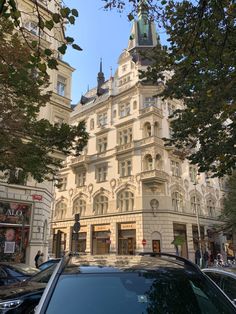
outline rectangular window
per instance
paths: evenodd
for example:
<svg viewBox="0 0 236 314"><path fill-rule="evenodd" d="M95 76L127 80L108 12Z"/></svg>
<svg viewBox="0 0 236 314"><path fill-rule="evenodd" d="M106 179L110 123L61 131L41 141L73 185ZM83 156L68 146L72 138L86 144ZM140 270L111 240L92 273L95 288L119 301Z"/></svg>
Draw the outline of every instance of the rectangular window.
<svg viewBox="0 0 236 314"><path fill-rule="evenodd" d="M63 76L58 75L57 82L57 93L61 96L65 96L66 82L66 78L62 77Z"/></svg>
<svg viewBox="0 0 236 314"><path fill-rule="evenodd" d="M175 176L179 177L181 175L180 164L179 162L175 161L172 160L171 163L171 167L172 175Z"/></svg>
<svg viewBox="0 0 236 314"><path fill-rule="evenodd" d="M86 171L84 170L80 170L82 171L77 172L75 178L75 183L77 187L81 187L85 185L86 181Z"/></svg>
<svg viewBox="0 0 236 314"><path fill-rule="evenodd" d="M120 175L121 177L130 176L132 172L132 163L131 159L128 160L120 161L119 166L120 171Z"/></svg>
<svg viewBox="0 0 236 314"><path fill-rule="evenodd" d="M101 137L97 139L97 149L98 153L101 153L106 151L107 149L107 136L103 136L105 137Z"/></svg>
<svg viewBox="0 0 236 314"><path fill-rule="evenodd" d="M59 191L63 191L66 190L67 184L67 176L63 177L62 176L59 180Z"/></svg>
<svg viewBox="0 0 236 314"><path fill-rule="evenodd" d="M96 170L97 176L97 182L103 182L107 180L107 167L108 169L107 165L102 165L104 166L98 166Z"/></svg>
<svg viewBox="0 0 236 314"><path fill-rule="evenodd" d="M156 98L152 97L145 97L144 100L143 104L143 108L146 108L151 106L155 106L156 104Z"/></svg>
<svg viewBox="0 0 236 314"><path fill-rule="evenodd" d="M97 121L99 127L105 126L107 123L107 112L103 112L103 113L98 114Z"/></svg>
<svg viewBox="0 0 236 314"><path fill-rule="evenodd" d="M190 166L189 169L189 173L191 182L195 183L196 181L197 175L197 171L196 167L192 166Z"/></svg>
<svg viewBox="0 0 236 314"><path fill-rule="evenodd" d="M130 114L130 104L128 103L126 104L124 104L120 105L119 110L120 118L124 117Z"/></svg>
<svg viewBox="0 0 236 314"><path fill-rule="evenodd" d="M118 144L121 145L126 144L132 142L132 128L127 128L129 129L124 129L118 132Z"/></svg>

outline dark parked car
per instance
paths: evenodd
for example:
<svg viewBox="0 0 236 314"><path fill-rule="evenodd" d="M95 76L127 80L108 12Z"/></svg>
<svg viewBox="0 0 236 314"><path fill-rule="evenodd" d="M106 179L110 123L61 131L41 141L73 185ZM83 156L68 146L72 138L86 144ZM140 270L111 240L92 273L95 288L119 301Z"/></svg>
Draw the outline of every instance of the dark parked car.
<svg viewBox="0 0 236 314"><path fill-rule="evenodd" d="M173 255L151 253L133 256L118 256L114 255L104 256L72 256L63 258L56 268L35 311L36 314L72 314L76 313L91 314L160 314L211 314L231 314L236 313L236 308L223 292L196 266L189 261Z"/></svg>
<svg viewBox="0 0 236 314"><path fill-rule="evenodd" d="M34 313L34 309L38 303L42 295L47 283L49 280L56 266L56 263L50 267L38 273L34 276L27 280L16 284L5 287L2 290L0 287L0 313L15 314L30 314Z"/></svg>
<svg viewBox="0 0 236 314"><path fill-rule="evenodd" d="M59 258L55 258L57 259L50 259L47 261L41 264L39 267L40 270L43 270L53 265L54 264L58 263L61 259Z"/></svg>
<svg viewBox="0 0 236 314"><path fill-rule="evenodd" d="M236 303L236 269L226 269L212 268L209 268L201 270L214 281L224 292L230 299Z"/></svg>
<svg viewBox="0 0 236 314"><path fill-rule="evenodd" d="M39 270L34 267L21 263L5 263L1 262L0 265L0 286L5 285L7 285L22 281L31 277L39 272Z"/></svg>

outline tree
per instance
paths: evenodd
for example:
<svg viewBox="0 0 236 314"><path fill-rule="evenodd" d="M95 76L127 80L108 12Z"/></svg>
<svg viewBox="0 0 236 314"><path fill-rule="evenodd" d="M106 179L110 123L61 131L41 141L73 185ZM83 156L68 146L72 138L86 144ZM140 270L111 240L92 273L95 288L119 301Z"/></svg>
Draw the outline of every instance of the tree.
<svg viewBox="0 0 236 314"><path fill-rule="evenodd" d="M58 64L57 59L57 55L58 53L65 54L69 44L73 48L79 51L82 50L80 46L75 43L73 37L65 36L64 32L65 24L75 24L75 21L78 16L78 11L62 4L61 0L43 0L45 1L35 0L31 1L31 10L28 12L24 12L19 4L23 2L22 0L0 0L0 17L7 19L14 24L15 29L18 30L31 52L31 57L36 62L37 60L37 65L40 71L46 72L47 66L52 69L56 69ZM36 20L36 24L35 37L29 36L29 32L24 26L23 20L26 17L32 16ZM45 34L58 42L57 53L54 50L49 47L43 47L42 40ZM62 33L62 38L57 34Z"/></svg>
<svg viewBox="0 0 236 314"><path fill-rule="evenodd" d="M157 47L152 54L153 64L146 73L142 73L141 77L156 83L159 79L163 80L166 69L172 76L167 80L162 96L166 99L176 98L184 102L184 109L174 111L172 125L173 135L171 140L167 140L166 145L175 145L193 164L197 164L200 172L209 171L214 176L221 176L232 173L236 166L236 121L235 117L236 107L236 57L235 53L236 45L236 3L232 0L221 0L177 1L169 0L167 1L159 1L160 6L155 8L158 12L168 37L168 48ZM115 6L119 4L127 5L129 1L106 1L106 5ZM152 10L150 1L130 1L134 5L142 2Z"/></svg>
<svg viewBox="0 0 236 314"><path fill-rule="evenodd" d="M14 32L14 25L8 20L2 17L0 20L0 100L1 104L0 109L0 169L6 176L9 183L18 183L22 184L30 174L38 182L45 180L53 180L61 163L62 157L71 154L78 155L87 143L88 135L86 131L84 121L75 126L70 126L64 123L60 125L53 125L47 120L38 118L39 111L47 103L50 98L50 93L45 92L48 85L48 76L46 72L39 71L37 65L37 60L31 57L31 50L21 39L18 33Z"/></svg>

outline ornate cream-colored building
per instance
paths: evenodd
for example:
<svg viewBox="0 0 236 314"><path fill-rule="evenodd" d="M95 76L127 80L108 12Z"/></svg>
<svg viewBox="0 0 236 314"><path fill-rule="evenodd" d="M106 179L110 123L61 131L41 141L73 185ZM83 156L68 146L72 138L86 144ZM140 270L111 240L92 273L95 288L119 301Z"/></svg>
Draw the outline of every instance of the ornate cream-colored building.
<svg viewBox="0 0 236 314"><path fill-rule="evenodd" d="M8 184L2 175L0 183L0 260L10 260L19 259L19 252L22 258L21 260L34 265L34 257L39 249L44 253L45 257L47 256L49 239L49 230L54 192L54 187L52 182L37 183L33 180L29 178L25 185L16 185ZM41 111L39 117L47 119L52 123L56 123L69 122L69 115L71 111L71 77L74 69L67 63L62 60L62 56L58 54L57 48L64 42L64 30L59 27L54 28L50 31L45 29L45 32L39 30L37 12L46 20L51 19L51 14L58 11L58 1L45 1L17 0L17 4L18 8L21 12L21 24L25 31L25 35L32 40L38 40L40 36L40 46L49 48L54 52L58 62L58 70L47 70L50 77L50 83L49 90L53 92L50 101ZM64 158L58 154L57 158Z"/></svg>
<svg viewBox="0 0 236 314"><path fill-rule="evenodd" d="M138 21L134 22L128 46L119 57L117 70L114 76L105 81L101 63L97 86L86 93L71 114L71 124L85 119L90 138L88 144L82 155L76 158L68 158L61 173L62 187L57 190L52 225L54 236L54 253L59 244L61 251L75 250L75 242L73 236L74 214L80 213L81 228L79 234L79 250L99 254L113 252L120 254L132 254L138 251L162 251L176 253L176 246L172 243L175 238L180 255L193 259L198 243L197 213L198 213L203 247L207 246L214 252L221 249L227 238L213 232L222 206L222 192L217 179L209 179L202 173L195 186L197 169L185 160L171 147L165 147L162 138L171 136L170 121L169 115L183 104L176 101L163 101L158 95L163 87L163 84L155 85L144 84L139 78L139 71L146 68L148 61L141 57L140 52L153 47L158 43L154 23L146 23L145 12L141 12Z"/></svg>

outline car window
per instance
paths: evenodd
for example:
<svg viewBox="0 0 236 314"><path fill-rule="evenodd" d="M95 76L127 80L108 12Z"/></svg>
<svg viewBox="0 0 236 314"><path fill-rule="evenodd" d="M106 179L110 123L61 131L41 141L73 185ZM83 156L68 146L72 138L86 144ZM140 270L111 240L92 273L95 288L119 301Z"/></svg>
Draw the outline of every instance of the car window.
<svg viewBox="0 0 236 314"><path fill-rule="evenodd" d="M28 280L30 281L37 282L46 283L48 282L54 270L57 265L58 264L53 264L53 265L33 276Z"/></svg>
<svg viewBox="0 0 236 314"><path fill-rule="evenodd" d="M55 313L66 314L78 313L78 310L82 313L105 314L103 313L121 314L141 314L145 313L149 314L166 313L173 314L178 313L195 314L228 314L235 313L231 306L217 288L208 280L196 274L189 278L182 272L173 274L168 271L160 274L152 273L114 273L86 274L82 273L77 275L73 274L60 276L59 280L50 300L46 313L49 314Z"/></svg>
<svg viewBox="0 0 236 314"><path fill-rule="evenodd" d="M208 271L204 273L211 278L219 287L221 287L221 283L222 275L218 273L214 272L210 272Z"/></svg>
<svg viewBox="0 0 236 314"><path fill-rule="evenodd" d="M236 299L236 279L233 278L229 276L223 275L222 278L222 289L228 297L232 300Z"/></svg>
<svg viewBox="0 0 236 314"><path fill-rule="evenodd" d="M9 271L12 271L20 273L24 275L29 276L33 275L39 272L39 270L34 267L28 266L30 265L22 264L13 264L9 265Z"/></svg>
<svg viewBox="0 0 236 314"><path fill-rule="evenodd" d="M44 263L39 266L40 270L43 270L49 267L56 262L52 261L48 261Z"/></svg>

